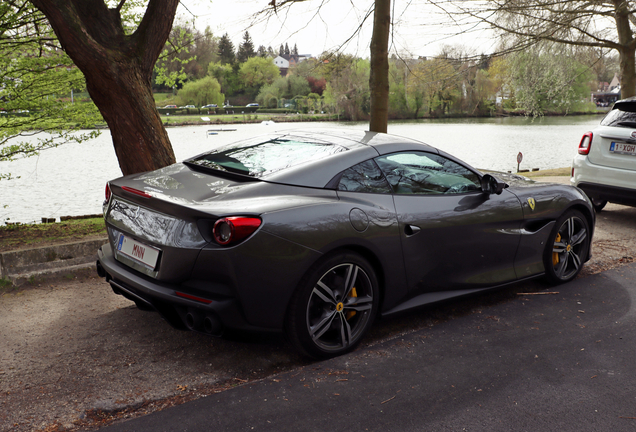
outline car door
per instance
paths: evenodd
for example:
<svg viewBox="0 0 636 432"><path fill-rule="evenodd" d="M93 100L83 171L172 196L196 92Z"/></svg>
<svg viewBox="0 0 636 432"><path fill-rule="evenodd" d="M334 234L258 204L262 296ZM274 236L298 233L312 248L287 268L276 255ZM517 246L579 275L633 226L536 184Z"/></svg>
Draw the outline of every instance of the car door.
<svg viewBox="0 0 636 432"><path fill-rule="evenodd" d="M392 187L401 238L408 285L411 295L427 292L483 288L516 279L514 261L520 238L519 229L523 215L520 203L516 196L504 190L500 195L483 193L481 189L480 175L458 162L437 154L419 151L406 151L377 157L376 161Z"/></svg>
<svg viewBox="0 0 636 432"><path fill-rule="evenodd" d="M403 263L401 240L399 234L399 225L396 215L391 189L385 177L374 161L370 159L345 170L334 182L339 198L346 207L349 218L350 225L354 230L359 245L371 251L377 257L379 264L377 270L382 273L386 289L384 293L383 304L384 309L392 307L407 295L408 291ZM341 234L343 238L351 237L347 234L348 229Z"/></svg>

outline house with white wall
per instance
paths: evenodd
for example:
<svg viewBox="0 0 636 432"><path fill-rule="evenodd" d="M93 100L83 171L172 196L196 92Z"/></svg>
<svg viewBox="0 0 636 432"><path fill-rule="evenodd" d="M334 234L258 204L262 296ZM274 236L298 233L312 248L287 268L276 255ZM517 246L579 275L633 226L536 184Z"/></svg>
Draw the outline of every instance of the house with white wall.
<svg viewBox="0 0 636 432"><path fill-rule="evenodd" d="M308 54L302 55L292 55L284 54L278 56L274 59L274 63L279 69L282 76L286 76L289 69L299 63L312 57Z"/></svg>

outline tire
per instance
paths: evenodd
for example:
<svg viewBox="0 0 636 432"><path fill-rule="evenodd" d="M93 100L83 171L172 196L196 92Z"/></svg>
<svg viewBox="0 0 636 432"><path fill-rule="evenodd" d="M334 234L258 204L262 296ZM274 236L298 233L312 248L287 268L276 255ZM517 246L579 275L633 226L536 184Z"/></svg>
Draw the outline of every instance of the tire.
<svg viewBox="0 0 636 432"><path fill-rule="evenodd" d="M607 204L607 200L605 200L597 198L592 198L591 200L593 208L597 213L601 212L606 205Z"/></svg>
<svg viewBox="0 0 636 432"><path fill-rule="evenodd" d="M294 346L305 355L317 359L323 359L338 356L351 351L359 344L373 322L377 312L379 300L379 289L376 275L368 261L359 255L351 252L347 252L334 255L318 262L301 281L291 301L288 312L286 328L289 339Z"/></svg>
<svg viewBox="0 0 636 432"><path fill-rule="evenodd" d="M587 220L582 213L576 210L567 210L557 221L544 251L544 262L546 278L551 284L558 284L570 281L576 277L581 270L584 262L588 256L590 245L590 234L589 225Z"/></svg>

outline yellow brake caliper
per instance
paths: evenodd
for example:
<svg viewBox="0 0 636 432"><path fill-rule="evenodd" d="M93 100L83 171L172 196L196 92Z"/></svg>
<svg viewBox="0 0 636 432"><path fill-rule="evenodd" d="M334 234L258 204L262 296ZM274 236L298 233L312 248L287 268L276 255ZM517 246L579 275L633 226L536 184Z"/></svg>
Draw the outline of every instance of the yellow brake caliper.
<svg viewBox="0 0 636 432"><path fill-rule="evenodd" d="M553 265L557 265L559 262L559 255L557 252L553 252L552 256L553 264ZM560 233L557 233L557 235L555 239L555 243L561 241L561 237Z"/></svg>
<svg viewBox="0 0 636 432"><path fill-rule="evenodd" d="M346 319L348 320L355 316L356 312L357 311L349 311L348 313L347 311ZM357 297L356 287L353 287L350 293L349 297Z"/></svg>

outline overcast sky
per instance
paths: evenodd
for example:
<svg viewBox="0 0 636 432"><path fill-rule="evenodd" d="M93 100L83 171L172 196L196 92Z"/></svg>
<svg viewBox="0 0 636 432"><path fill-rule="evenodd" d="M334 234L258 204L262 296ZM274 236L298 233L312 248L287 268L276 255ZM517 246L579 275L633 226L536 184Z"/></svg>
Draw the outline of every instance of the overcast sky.
<svg viewBox="0 0 636 432"><path fill-rule="evenodd" d="M202 30L209 26L217 37L227 32L236 47L241 43L245 30L249 31L256 49L259 45L270 46L277 52L281 44L288 43L291 50L296 43L300 54L318 56L324 51L337 49L342 46L345 52L368 58L372 23L372 12L357 35L356 31L373 6L373 0L311 0L296 4L290 9L273 16L266 20L254 18L256 14L267 6L270 0L183 0L177 14L184 19L194 19L196 27ZM492 52L493 41L486 32L473 30L469 24L458 22L455 16L454 22L446 15L426 2L414 2L410 0L395 0L393 7L394 30L391 51L414 56L431 56L437 54L444 44L461 45L477 54ZM450 35L465 32L464 36L451 38Z"/></svg>

